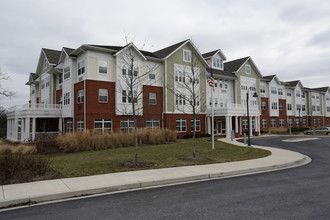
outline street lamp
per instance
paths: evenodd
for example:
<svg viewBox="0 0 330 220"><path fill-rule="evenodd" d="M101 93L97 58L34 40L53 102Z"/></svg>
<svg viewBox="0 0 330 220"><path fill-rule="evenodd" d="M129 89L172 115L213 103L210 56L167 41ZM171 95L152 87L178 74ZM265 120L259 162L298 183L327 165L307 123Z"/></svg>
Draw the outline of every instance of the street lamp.
<svg viewBox="0 0 330 220"><path fill-rule="evenodd" d="M251 146L250 135L250 127L249 112L249 90L246 94L247 106L247 112L248 128L248 146ZM253 94L253 97L257 98L258 96L256 92Z"/></svg>

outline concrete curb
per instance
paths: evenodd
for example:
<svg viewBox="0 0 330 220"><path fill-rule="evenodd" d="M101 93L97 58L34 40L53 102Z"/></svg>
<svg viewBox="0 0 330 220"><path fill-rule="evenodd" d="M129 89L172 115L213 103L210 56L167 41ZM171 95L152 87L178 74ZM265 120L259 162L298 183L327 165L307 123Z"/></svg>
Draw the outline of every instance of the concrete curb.
<svg viewBox="0 0 330 220"><path fill-rule="evenodd" d="M268 147L254 146L258 148L270 150L273 154L275 151L284 154L293 154L293 160L267 164L265 161L270 160L272 155L265 158L254 159L252 160L232 162L219 164L213 164L194 166L189 166L137 171L133 171L84 177L70 178L19 184L0 186L0 192L4 195L0 196L0 207L5 207L23 204L29 204L70 198L75 197L121 191L133 189L140 189L148 187L154 187L175 184L180 184L195 181L207 180L219 178L223 178L267 172L301 166L312 161L309 157L296 152ZM13 190L16 186L28 191L31 187L31 191L36 189L40 194L22 196L16 191L17 197L10 199L5 199L6 190ZM38 184L42 186L49 184L48 188L52 188L52 184L57 187L53 192L39 190ZM92 186L88 185L87 181L91 182L95 181L96 184ZM229 142L234 144L241 145L241 143L237 143Z"/></svg>

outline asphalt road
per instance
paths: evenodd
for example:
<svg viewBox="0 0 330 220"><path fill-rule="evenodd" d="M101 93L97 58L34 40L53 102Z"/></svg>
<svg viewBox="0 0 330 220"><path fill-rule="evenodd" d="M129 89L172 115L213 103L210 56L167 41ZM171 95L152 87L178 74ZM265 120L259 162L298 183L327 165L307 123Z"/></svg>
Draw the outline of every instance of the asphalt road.
<svg viewBox="0 0 330 220"><path fill-rule="evenodd" d="M140 190L56 203L0 212L0 219L133 219L254 219L330 219L330 137L321 137L317 140L310 140L301 142L291 143L281 141L293 137L272 137L252 139L252 144L282 148L300 152L309 156L313 161L307 165L295 168L271 172L231 178L206 181L165 187Z"/></svg>

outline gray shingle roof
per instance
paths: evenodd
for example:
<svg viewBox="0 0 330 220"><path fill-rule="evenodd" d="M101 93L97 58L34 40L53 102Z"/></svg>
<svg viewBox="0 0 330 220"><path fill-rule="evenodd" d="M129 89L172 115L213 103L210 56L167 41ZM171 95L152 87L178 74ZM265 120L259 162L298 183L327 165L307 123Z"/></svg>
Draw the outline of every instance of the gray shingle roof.
<svg viewBox="0 0 330 220"><path fill-rule="evenodd" d="M185 40L185 41L180 42L170 46L154 52L153 53L156 57L160 58L164 58L166 57L173 52L183 44L187 42L189 40Z"/></svg>
<svg viewBox="0 0 330 220"><path fill-rule="evenodd" d="M211 57L216 54L219 50L220 49L216 50L202 54L202 55L205 59Z"/></svg>
<svg viewBox="0 0 330 220"><path fill-rule="evenodd" d="M296 81L291 81L285 82L283 83L287 86L294 87L296 87L299 82L299 80L294 80Z"/></svg>
<svg viewBox="0 0 330 220"><path fill-rule="evenodd" d="M311 90L314 90L322 92L327 92L329 88L330 87L320 87L316 88L311 88Z"/></svg>
<svg viewBox="0 0 330 220"><path fill-rule="evenodd" d="M269 75L267 76L263 76L263 78L262 79L267 82L269 82L275 77L277 76L275 75Z"/></svg>
<svg viewBox="0 0 330 220"><path fill-rule="evenodd" d="M50 64L55 64L55 66L58 62L61 54L61 51L54 50L43 48L41 49L45 52L44 53Z"/></svg>
<svg viewBox="0 0 330 220"><path fill-rule="evenodd" d="M63 47L63 48L68 55L69 55L76 49L71 48Z"/></svg>
<svg viewBox="0 0 330 220"><path fill-rule="evenodd" d="M213 69L212 69L214 76L218 75L221 76L225 76L235 78L237 78L235 74L231 72L223 70ZM211 73L211 68L208 68L206 69L208 73Z"/></svg>
<svg viewBox="0 0 330 220"><path fill-rule="evenodd" d="M89 46L99 47L101 48L115 50L117 52L124 48L126 46L116 46L100 45L91 45ZM154 55L154 53L148 51L140 50L139 51L145 56L147 56L156 58L158 57Z"/></svg>
<svg viewBox="0 0 330 220"><path fill-rule="evenodd" d="M243 58L237 59L232 61L226 62L224 64L224 70L232 73L237 71L250 57L245 57Z"/></svg>

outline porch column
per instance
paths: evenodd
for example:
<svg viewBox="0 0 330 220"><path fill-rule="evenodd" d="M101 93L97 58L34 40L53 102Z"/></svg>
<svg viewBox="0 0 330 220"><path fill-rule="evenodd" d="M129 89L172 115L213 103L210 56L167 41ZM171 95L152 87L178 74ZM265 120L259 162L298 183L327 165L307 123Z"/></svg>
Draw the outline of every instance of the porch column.
<svg viewBox="0 0 330 220"><path fill-rule="evenodd" d="M60 133L62 133L62 118L57 119L59 120L58 125L59 134Z"/></svg>
<svg viewBox="0 0 330 220"><path fill-rule="evenodd" d="M30 118L25 118L25 138L24 136L25 141L28 141L29 139L30 130L29 132L30 126Z"/></svg>
<svg viewBox="0 0 330 220"><path fill-rule="evenodd" d="M226 138L230 138L230 129L229 120L229 116L225 116L226 120Z"/></svg>
<svg viewBox="0 0 330 220"><path fill-rule="evenodd" d="M260 133L260 116L256 116L256 131Z"/></svg>
<svg viewBox="0 0 330 220"><path fill-rule="evenodd" d="M235 116L235 134L239 133L238 132L238 116Z"/></svg>
<svg viewBox="0 0 330 220"><path fill-rule="evenodd" d="M14 118L13 123L13 139L14 141L18 141L18 118Z"/></svg>
<svg viewBox="0 0 330 220"><path fill-rule="evenodd" d="M36 140L35 139L36 127L36 118L32 118L32 141Z"/></svg>
<svg viewBox="0 0 330 220"><path fill-rule="evenodd" d="M242 135L242 117L240 117L239 130L240 135Z"/></svg>
<svg viewBox="0 0 330 220"><path fill-rule="evenodd" d="M249 120L250 125L249 128L250 132L250 136L252 136L252 116L250 116L248 120Z"/></svg>
<svg viewBox="0 0 330 220"><path fill-rule="evenodd" d="M231 133L233 129L232 118L232 116L229 116L229 129L230 127L229 134L230 138L231 137Z"/></svg>

